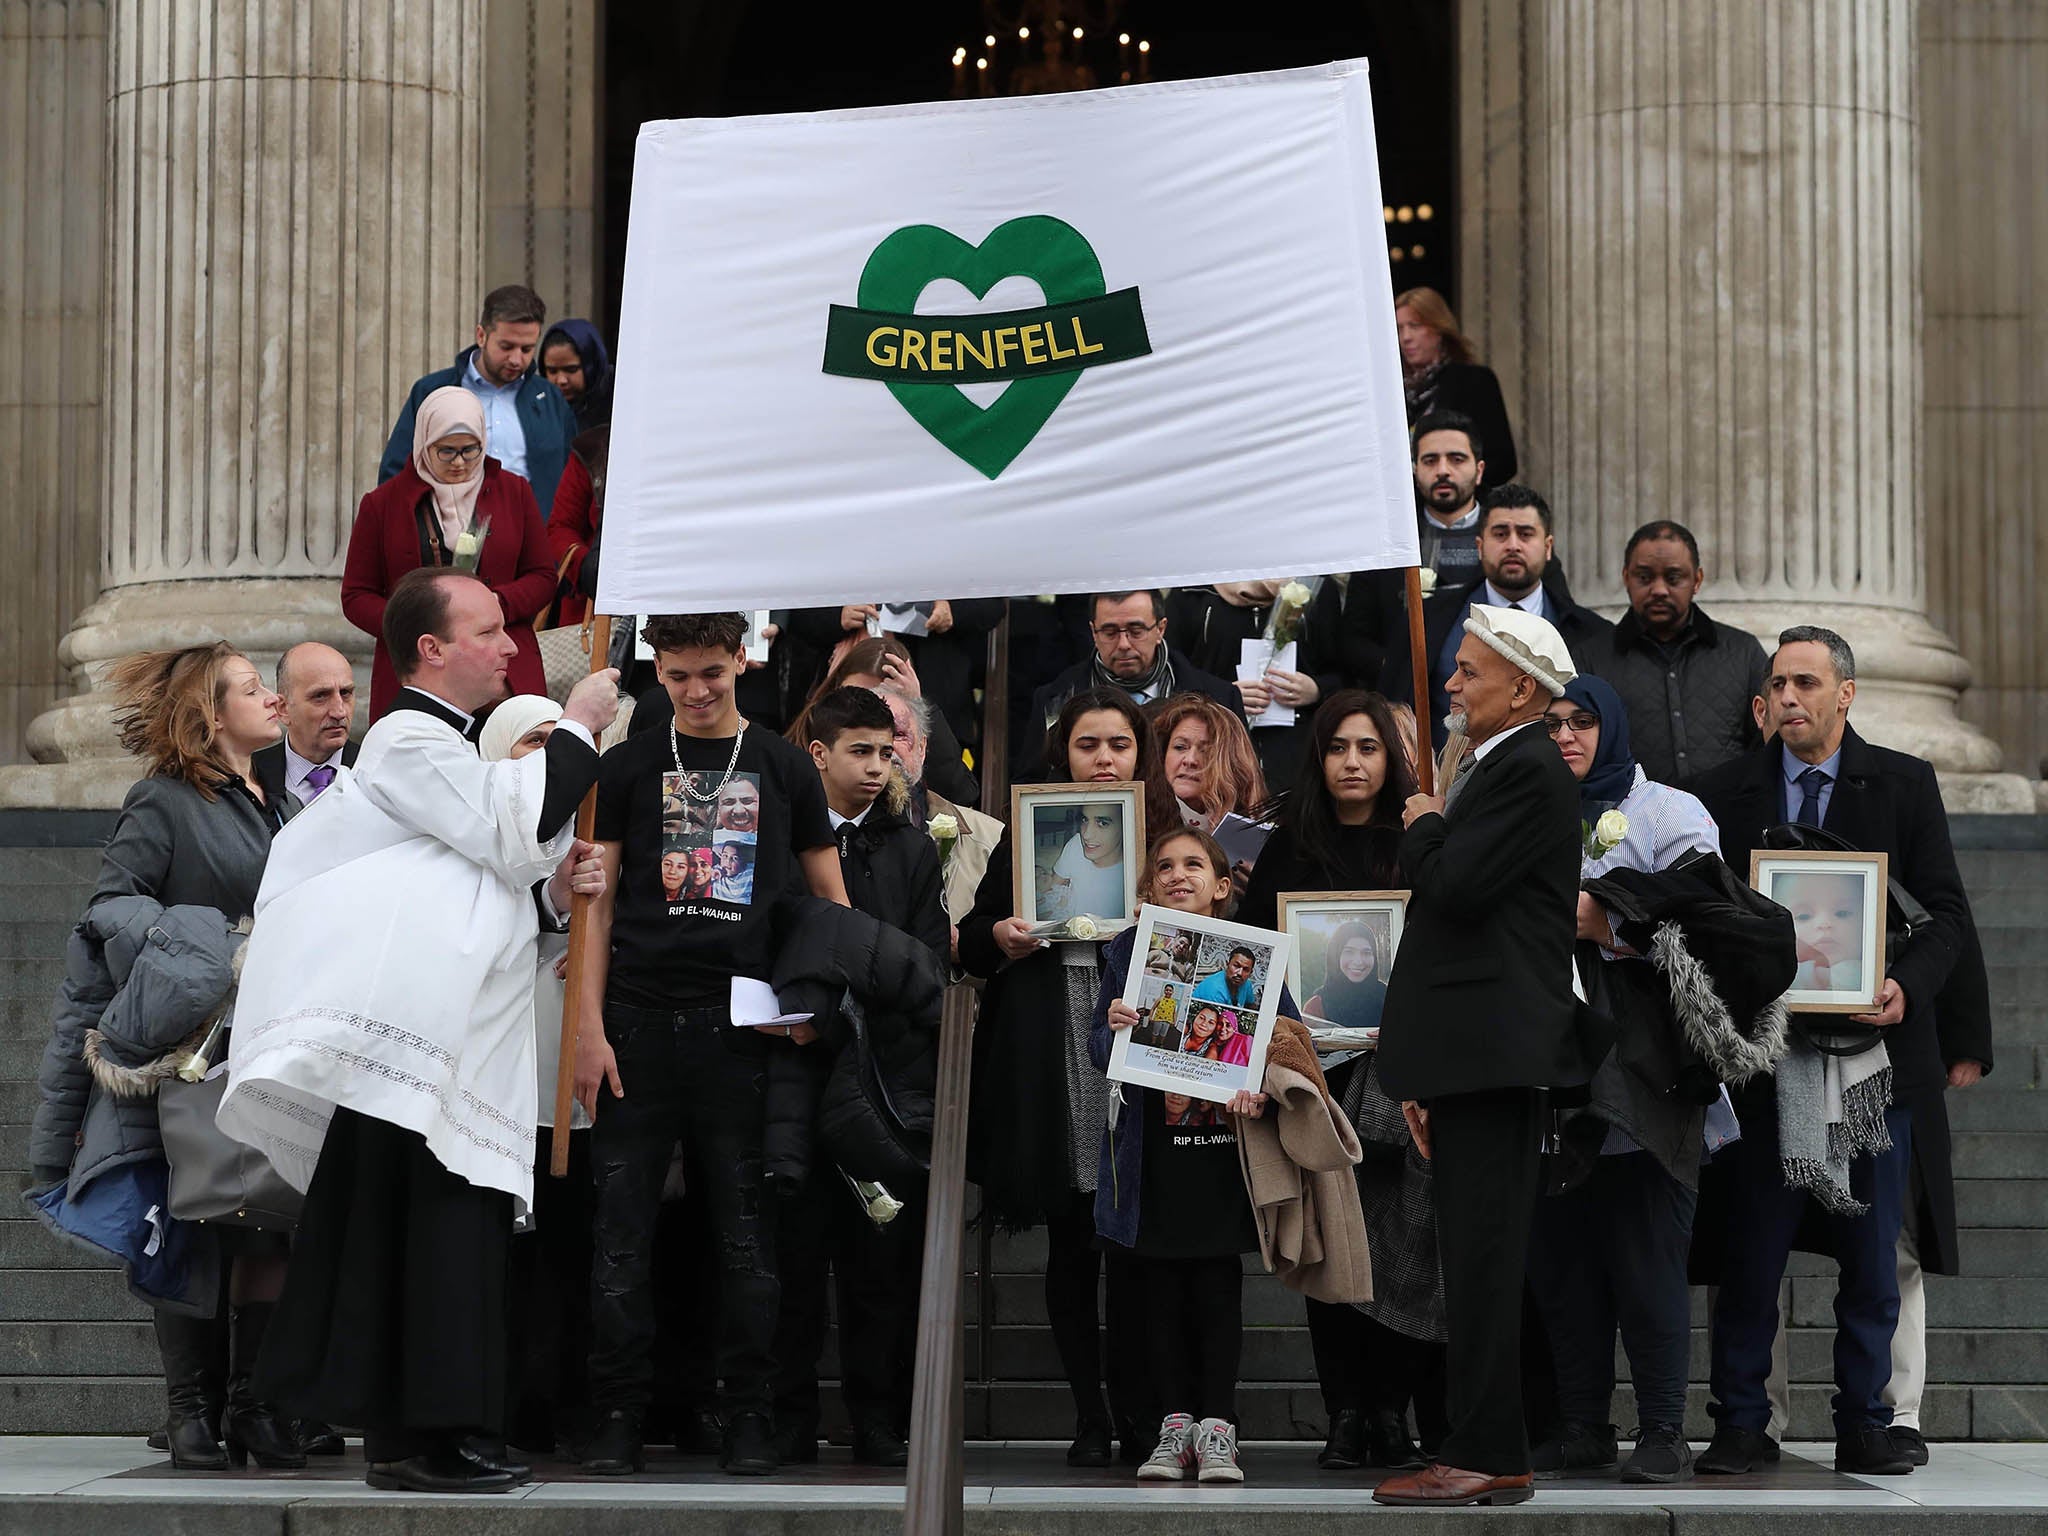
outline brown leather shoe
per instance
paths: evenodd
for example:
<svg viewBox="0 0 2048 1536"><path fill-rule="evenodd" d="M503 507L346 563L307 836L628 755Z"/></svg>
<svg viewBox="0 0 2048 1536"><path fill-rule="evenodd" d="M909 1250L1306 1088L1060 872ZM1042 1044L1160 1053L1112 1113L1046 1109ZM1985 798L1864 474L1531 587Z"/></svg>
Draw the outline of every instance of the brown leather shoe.
<svg viewBox="0 0 2048 1536"><path fill-rule="evenodd" d="M1373 1499L1383 1504L1409 1506L1507 1505L1526 1501L1534 1495L1533 1476L1528 1473L1512 1476L1499 1476L1434 1464L1424 1470L1384 1480L1374 1490Z"/></svg>

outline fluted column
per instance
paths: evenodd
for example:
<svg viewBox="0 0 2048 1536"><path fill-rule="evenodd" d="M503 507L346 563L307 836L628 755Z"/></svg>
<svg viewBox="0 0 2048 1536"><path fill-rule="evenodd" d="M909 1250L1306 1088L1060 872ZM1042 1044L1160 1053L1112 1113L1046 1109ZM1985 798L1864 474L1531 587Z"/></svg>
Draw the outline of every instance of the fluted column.
<svg viewBox="0 0 2048 1536"><path fill-rule="evenodd" d="M489 0L486 19L486 88L484 170L484 289L515 282L532 287L547 304L550 320L582 315L603 326L598 218L601 195L602 89L599 71L603 32L600 0Z"/></svg>
<svg viewBox="0 0 2048 1536"><path fill-rule="evenodd" d="M349 529L405 390L467 333L480 290L482 0L111 0L106 118L107 312L100 461L103 550L101 594L65 640L61 657L81 685L95 684L114 660L140 649L228 637L267 670L281 649L300 638L324 639L366 659L370 642L340 618L337 583ZM62 768L0 770L0 804L116 805L134 768L116 752L107 698L92 690L38 717L28 739L37 761Z"/></svg>
<svg viewBox="0 0 2048 1536"><path fill-rule="evenodd" d="M1976 684L1962 702L1965 715L2001 742L2009 765L2038 778L2048 751L2048 608L2041 591L2048 576L2048 190L2039 151L2048 141L2048 0L1946 0L1921 6L1927 424L1926 473L1930 612L1960 641L1976 672Z"/></svg>
<svg viewBox="0 0 2048 1536"><path fill-rule="evenodd" d="M1922 323L1916 6L1913 0L1552 0L1541 9L1545 97L1540 122L1548 174L1542 224L1550 485L1577 552L1573 571L1591 600L1619 604L1619 554L1631 529L1658 515L1687 522L1704 546L1710 611L1766 639L1790 623L1827 623L1851 641L1860 662L1856 722L1872 739L1929 758L1944 775L1954 809L2032 809L2031 790L2000 769L1998 746L1955 712L1970 670L1951 641L1928 622L1922 476Z"/></svg>
<svg viewBox="0 0 2048 1536"><path fill-rule="evenodd" d="M9 558L0 561L0 763L24 759L28 723L66 690L57 660L58 641L99 589L99 423L104 246L101 189L106 101L106 5L103 0L0 0L0 164L0 504L5 506Z"/></svg>

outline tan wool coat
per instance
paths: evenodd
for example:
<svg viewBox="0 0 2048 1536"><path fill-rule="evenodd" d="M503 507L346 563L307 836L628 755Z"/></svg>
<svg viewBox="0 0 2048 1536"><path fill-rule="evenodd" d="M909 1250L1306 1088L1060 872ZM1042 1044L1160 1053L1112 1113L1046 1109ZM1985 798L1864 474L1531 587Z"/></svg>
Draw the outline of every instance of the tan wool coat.
<svg viewBox="0 0 2048 1536"><path fill-rule="evenodd" d="M1286 1286L1319 1301L1343 1305L1372 1299L1371 1272L1364 1222L1353 1169L1362 1154L1354 1129L1330 1095L1305 1026L1285 1017L1278 1019L1266 1058L1264 1088L1270 1102L1263 1117L1237 1119L1239 1156L1258 1227L1264 1263Z"/></svg>

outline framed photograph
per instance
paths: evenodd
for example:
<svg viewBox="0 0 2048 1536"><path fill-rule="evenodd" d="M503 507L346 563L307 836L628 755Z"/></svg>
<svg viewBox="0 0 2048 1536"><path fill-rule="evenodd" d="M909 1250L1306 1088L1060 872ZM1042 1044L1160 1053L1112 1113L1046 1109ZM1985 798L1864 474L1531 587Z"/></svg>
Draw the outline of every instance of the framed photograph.
<svg viewBox="0 0 2048 1536"><path fill-rule="evenodd" d="M1288 984L1302 1011L1302 1020L1313 1032L1342 1031L1355 1044L1376 1040L1393 963L1404 928L1407 891L1354 891L1314 893L1282 893L1278 898L1280 926L1292 939Z"/></svg>
<svg viewBox="0 0 2048 1536"><path fill-rule="evenodd" d="M1101 940L1128 923L1137 912L1140 870L1146 849L1142 785L1132 781L1086 784L1016 785L1012 790L1011 817L1015 915L1033 925L1066 924L1084 916L1094 920L1096 931L1087 937Z"/></svg>
<svg viewBox="0 0 2048 1536"><path fill-rule="evenodd" d="M929 619L936 606L935 600L909 603L882 603L877 605L879 612L870 625L871 634L893 633L905 637L917 637L929 634Z"/></svg>
<svg viewBox="0 0 2048 1536"><path fill-rule="evenodd" d="M1758 849L1752 853L1750 885L1792 914L1799 967L1785 1001L1791 1011L1848 1014L1873 1012L1884 977L1884 938L1888 883L1888 856L1882 853Z"/></svg>
<svg viewBox="0 0 2048 1536"><path fill-rule="evenodd" d="M745 656L748 661L764 664L768 661L771 641L763 636L763 631L770 624L770 610L752 610L745 613L747 624L744 641Z"/></svg>
<svg viewBox="0 0 2048 1536"><path fill-rule="evenodd" d="M1122 997L1140 1014L1140 1023L1116 1038L1108 1071L1109 1079L1157 1089L1173 1100L1225 1103L1240 1089L1259 1091L1292 945L1286 934L1144 904L1139 910L1131 966ZM1207 1121L1183 1118L1174 1123L1193 1126ZM1198 1118L1204 1111L1186 1108Z"/></svg>

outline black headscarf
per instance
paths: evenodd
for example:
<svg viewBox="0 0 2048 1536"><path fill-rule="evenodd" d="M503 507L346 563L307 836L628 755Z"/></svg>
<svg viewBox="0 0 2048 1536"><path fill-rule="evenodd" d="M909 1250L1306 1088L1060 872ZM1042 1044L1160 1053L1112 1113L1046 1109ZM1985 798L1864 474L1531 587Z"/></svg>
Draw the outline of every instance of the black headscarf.
<svg viewBox="0 0 2048 1536"><path fill-rule="evenodd" d="M1580 784L1582 808L1609 807L1620 804L1634 786L1637 765L1632 755L1627 709L1617 692L1605 680L1582 673L1566 686L1563 698L1597 715L1600 720L1600 737L1590 770Z"/></svg>
<svg viewBox="0 0 2048 1536"><path fill-rule="evenodd" d="M1352 920L1337 927L1327 943L1325 973L1315 1001L1320 1003L1319 1016L1332 1024L1350 1028L1369 1028L1379 1026L1387 989L1381 971L1379 947L1367 923ZM1375 970L1362 982L1353 982L1344 973L1339 963L1344 948L1355 939L1364 939L1372 948Z"/></svg>

